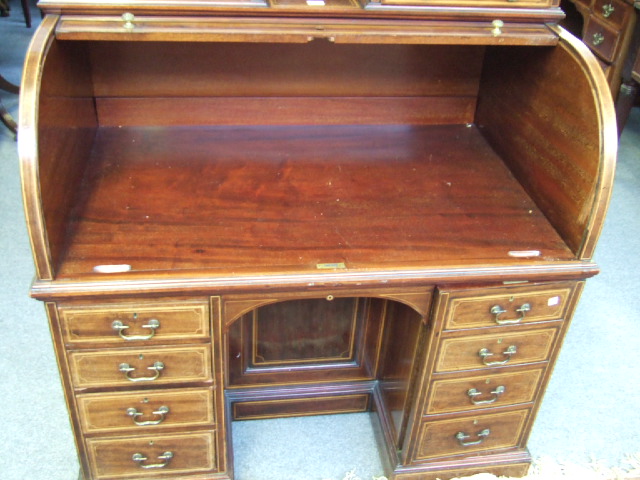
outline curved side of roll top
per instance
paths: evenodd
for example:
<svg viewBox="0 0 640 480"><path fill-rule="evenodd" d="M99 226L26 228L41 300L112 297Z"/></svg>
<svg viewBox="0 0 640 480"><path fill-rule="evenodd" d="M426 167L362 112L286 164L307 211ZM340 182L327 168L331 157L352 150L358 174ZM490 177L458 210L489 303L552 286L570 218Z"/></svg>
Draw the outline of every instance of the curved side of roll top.
<svg viewBox="0 0 640 480"><path fill-rule="evenodd" d="M32 38L26 55L20 92L19 130L18 147L22 185L23 200L26 220L36 269L36 276L40 279L52 279L51 259L42 205L42 199L39 174L38 135L38 107L42 76L42 71L47 53L53 40L53 32L58 18L54 16L46 16Z"/></svg>
<svg viewBox="0 0 640 480"><path fill-rule="evenodd" d="M617 137L614 107L605 77L597 61L582 43L563 29L556 28L561 41L557 47L547 48L506 49L498 47L487 50L476 116L476 121L492 146L503 158L519 181L575 254L577 259L590 260L602 228L612 189L617 149Z"/></svg>
<svg viewBox="0 0 640 480"><path fill-rule="evenodd" d="M38 279L52 279L65 247L68 226L67 220L72 213L72 205L85 169L85 164L98 125L95 108L93 89L90 77L90 67L87 57L77 45L70 49L69 43L55 41L55 30L59 17L48 14L34 36L25 61L20 101L19 152L26 217L32 245Z"/></svg>

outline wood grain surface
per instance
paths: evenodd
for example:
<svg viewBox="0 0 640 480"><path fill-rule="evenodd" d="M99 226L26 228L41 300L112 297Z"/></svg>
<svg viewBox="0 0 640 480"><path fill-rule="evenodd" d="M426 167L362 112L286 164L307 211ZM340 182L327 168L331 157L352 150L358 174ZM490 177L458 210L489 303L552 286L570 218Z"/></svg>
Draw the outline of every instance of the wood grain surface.
<svg viewBox="0 0 640 480"><path fill-rule="evenodd" d="M569 260L573 255L473 125L421 127L403 126L293 127L100 128L87 171L73 214L68 247L59 271L64 278L91 272L99 264L129 264L134 271L210 268L229 271L238 266L273 272L290 265L315 270L317 264L340 262L351 268L380 268L393 265L451 265L523 261L509 256L512 251L541 251L541 259Z"/></svg>

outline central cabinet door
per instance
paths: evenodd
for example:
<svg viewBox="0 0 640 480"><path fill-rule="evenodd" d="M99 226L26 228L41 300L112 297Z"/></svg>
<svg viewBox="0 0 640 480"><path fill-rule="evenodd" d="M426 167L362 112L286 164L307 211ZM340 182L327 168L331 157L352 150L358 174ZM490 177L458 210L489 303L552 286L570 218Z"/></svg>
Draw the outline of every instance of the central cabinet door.
<svg viewBox="0 0 640 480"><path fill-rule="evenodd" d="M385 301L377 299L353 297L335 298L331 295L325 298L288 300L272 303L253 309L236 320L230 328L228 337L229 359L229 385L281 384L323 380L331 381L372 379L376 375L372 369L378 354Z"/></svg>

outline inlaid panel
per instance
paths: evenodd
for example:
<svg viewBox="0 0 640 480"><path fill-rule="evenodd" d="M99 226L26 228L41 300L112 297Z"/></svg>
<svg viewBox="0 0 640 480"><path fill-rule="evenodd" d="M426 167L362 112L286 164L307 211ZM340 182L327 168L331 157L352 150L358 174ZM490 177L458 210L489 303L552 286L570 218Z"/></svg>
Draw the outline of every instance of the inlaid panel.
<svg viewBox="0 0 640 480"><path fill-rule="evenodd" d="M170 478L178 474L202 472L210 472L216 470L217 447L214 432L201 432L197 433L142 437L126 437L103 439L93 439L87 440L87 447L94 479L103 479L130 478L131 476L156 477Z"/></svg>
<svg viewBox="0 0 640 480"><path fill-rule="evenodd" d="M66 342L72 346L86 346L91 344L108 342L146 344L162 343L181 340L209 340L210 334L207 302L190 301L148 303L144 302L133 303L66 305L58 307Z"/></svg>
<svg viewBox="0 0 640 480"><path fill-rule="evenodd" d="M493 289L462 290L442 293L449 298L445 312L445 329L458 329L502 325L506 325L562 319L565 315L574 287L573 283L560 285L528 286L497 290Z"/></svg>
<svg viewBox="0 0 640 480"><path fill-rule="evenodd" d="M83 430L87 434L115 431L131 430L131 433L164 429L179 426L213 425L215 421L213 391L207 388L200 389L159 390L117 393L78 395L77 400L80 419Z"/></svg>
<svg viewBox="0 0 640 480"><path fill-rule="evenodd" d="M426 422L422 425L419 435L419 447L417 452L416 459L426 459L440 456L465 454L482 451L508 448L517 446L530 410L518 410L512 412L460 418L430 422Z"/></svg>
<svg viewBox="0 0 640 480"><path fill-rule="evenodd" d="M436 372L458 371L476 369L488 369L521 364L544 361L549 358L557 333L556 327L524 332L495 333L484 335L476 335L471 337L453 338L447 338L442 341L436 365Z"/></svg>
<svg viewBox="0 0 640 480"><path fill-rule="evenodd" d="M543 369L532 370L459 378L437 380L432 383L424 414L436 414L456 412L524 403L533 401L543 374Z"/></svg>
<svg viewBox="0 0 640 480"><path fill-rule="evenodd" d="M207 345L198 346L163 348L147 348L120 350L108 350L85 352L72 352L69 356L69 361L72 379L75 388L91 388L117 386L133 386L165 384L175 382L208 382L212 380L211 367L211 347Z"/></svg>

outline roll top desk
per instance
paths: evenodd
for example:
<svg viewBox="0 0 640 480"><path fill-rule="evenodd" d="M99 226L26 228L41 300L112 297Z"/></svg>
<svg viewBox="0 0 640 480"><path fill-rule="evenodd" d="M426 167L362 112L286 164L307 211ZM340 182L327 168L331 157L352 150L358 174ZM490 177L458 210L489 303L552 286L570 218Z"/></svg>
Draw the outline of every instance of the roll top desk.
<svg viewBox="0 0 640 480"><path fill-rule="evenodd" d="M48 317L84 479L233 479L232 422L271 417L371 411L387 476L392 479L443 479L480 472L523 476L531 460L525 444L585 280L599 272L592 257L608 204L614 171L617 133L607 81L587 47L556 25L563 17L555 0L334 0L134 1L42 0L39 5L46 14L27 52L21 95L19 148L25 209L36 269L31 295L43 301Z"/></svg>

